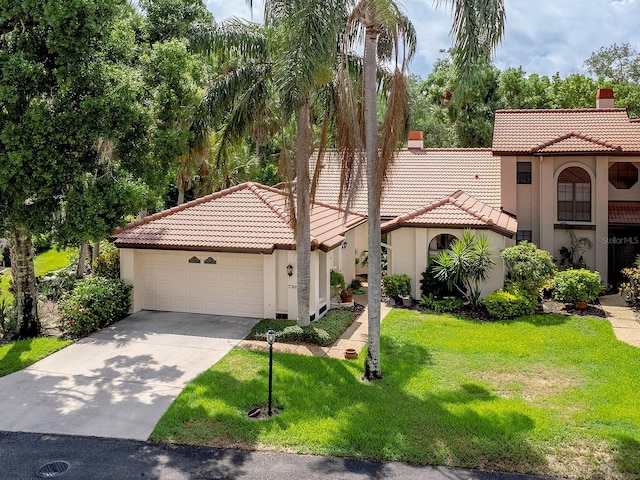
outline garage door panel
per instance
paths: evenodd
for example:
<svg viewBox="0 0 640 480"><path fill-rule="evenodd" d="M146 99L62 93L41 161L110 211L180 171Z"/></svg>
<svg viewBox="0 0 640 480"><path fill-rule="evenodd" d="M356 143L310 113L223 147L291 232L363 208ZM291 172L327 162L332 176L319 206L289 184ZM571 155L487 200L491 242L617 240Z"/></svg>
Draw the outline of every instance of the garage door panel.
<svg viewBox="0 0 640 480"><path fill-rule="evenodd" d="M137 288L142 288L142 308L146 309L259 317L263 315L263 261L261 255L195 252L171 252L143 251L137 250L140 256L141 276L142 280ZM195 256L200 259L200 263L189 263L189 259ZM215 258L216 264L203 262L209 257Z"/></svg>

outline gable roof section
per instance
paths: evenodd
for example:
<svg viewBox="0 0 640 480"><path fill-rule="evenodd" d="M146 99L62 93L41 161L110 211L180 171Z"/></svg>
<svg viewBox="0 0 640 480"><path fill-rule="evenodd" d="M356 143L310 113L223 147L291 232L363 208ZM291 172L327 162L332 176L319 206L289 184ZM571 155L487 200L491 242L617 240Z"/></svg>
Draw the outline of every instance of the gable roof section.
<svg viewBox="0 0 640 480"><path fill-rule="evenodd" d="M451 195L408 214L400 216L382 225L382 232L388 232L403 227L445 227L490 229L505 236L511 237L517 232L517 220L511 216L501 211L491 207L477 200L459 189Z"/></svg>
<svg viewBox="0 0 640 480"><path fill-rule="evenodd" d="M486 148L475 149L403 149L398 151L382 196L381 209L381 217L389 219L418 210L426 205L437 201L459 189L464 191L493 208L499 208L501 204L500 193L500 159L493 156L491 150ZM325 154L316 194L316 199L329 204L338 204L340 189L340 162L338 154L335 150L328 150ZM362 214L367 214L366 173L363 165L362 180L362 187L351 208ZM315 154L309 162L312 172L315 167Z"/></svg>
<svg viewBox="0 0 640 480"><path fill-rule="evenodd" d="M625 109L593 109L521 110L500 110L496 112L492 148L494 155L519 154L534 154L539 155L581 153L640 154L640 124L629 119Z"/></svg>
<svg viewBox="0 0 640 480"><path fill-rule="evenodd" d="M249 182L195 200L150 216L117 230L112 239L117 247L124 248L135 248L234 252L243 253L272 253L274 249L295 249L295 234L288 210L288 197L283 191ZM364 222L366 217L350 212L345 219L344 211L332 206L317 202L311 208L311 248L329 251L344 242L344 234L350 229Z"/></svg>
<svg viewBox="0 0 640 480"><path fill-rule="evenodd" d="M608 143L577 132L573 131L567 134L551 140L543 144L530 149L530 153L557 153L585 151L612 152L619 152L623 149L621 146Z"/></svg>

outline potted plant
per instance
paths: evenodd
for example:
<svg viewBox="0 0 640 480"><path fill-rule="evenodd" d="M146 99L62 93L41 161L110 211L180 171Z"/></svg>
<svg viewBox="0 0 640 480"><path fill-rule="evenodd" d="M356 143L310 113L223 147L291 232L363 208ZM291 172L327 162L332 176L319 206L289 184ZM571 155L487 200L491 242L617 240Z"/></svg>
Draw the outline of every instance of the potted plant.
<svg viewBox="0 0 640 480"><path fill-rule="evenodd" d="M393 299L396 303L400 303L404 297L408 297L409 301L411 300L410 296L411 292L411 283L410 278L406 275L390 275L383 277L382 281L385 294L391 299Z"/></svg>
<svg viewBox="0 0 640 480"><path fill-rule="evenodd" d="M349 303L353 301L353 289L350 287L346 287L348 288L343 288L340 292L340 296L342 304L343 303Z"/></svg>
<svg viewBox="0 0 640 480"><path fill-rule="evenodd" d="M585 309L588 303L594 301L602 291L602 286L598 272L594 272L584 269L562 271L557 273L554 278L554 298L558 301L569 303L573 303L576 308L581 309Z"/></svg>
<svg viewBox="0 0 640 480"><path fill-rule="evenodd" d="M410 295L401 295L400 297L402 301L403 306L406 307L412 307L413 303L413 300Z"/></svg>

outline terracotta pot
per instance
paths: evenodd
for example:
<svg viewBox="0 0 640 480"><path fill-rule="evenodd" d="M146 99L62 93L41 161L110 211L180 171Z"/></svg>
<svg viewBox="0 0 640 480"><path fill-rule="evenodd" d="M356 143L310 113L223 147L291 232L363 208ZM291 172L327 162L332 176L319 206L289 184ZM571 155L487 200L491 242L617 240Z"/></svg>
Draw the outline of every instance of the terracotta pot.
<svg viewBox="0 0 640 480"><path fill-rule="evenodd" d="M344 353L345 359L356 359L358 356L358 354L356 350L352 348L347 348Z"/></svg>
<svg viewBox="0 0 640 480"><path fill-rule="evenodd" d="M587 309L588 305L588 303L583 301L576 301L575 303L574 301L574 306L576 309L583 310Z"/></svg>

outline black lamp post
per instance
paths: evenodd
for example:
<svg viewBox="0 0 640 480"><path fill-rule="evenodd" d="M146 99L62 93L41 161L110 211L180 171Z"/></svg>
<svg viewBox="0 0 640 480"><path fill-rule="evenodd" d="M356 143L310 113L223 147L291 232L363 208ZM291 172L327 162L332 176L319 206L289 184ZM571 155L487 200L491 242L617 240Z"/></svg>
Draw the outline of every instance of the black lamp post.
<svg viewBox="0 0 640 480"><path fill-rule="evenodd" d="M276 336L276 332L270 329L266 334L266 338L269 345L269 367L268 390L268 417L272 416L272 380L273 358L273 344L275 341Z"/></svg>

